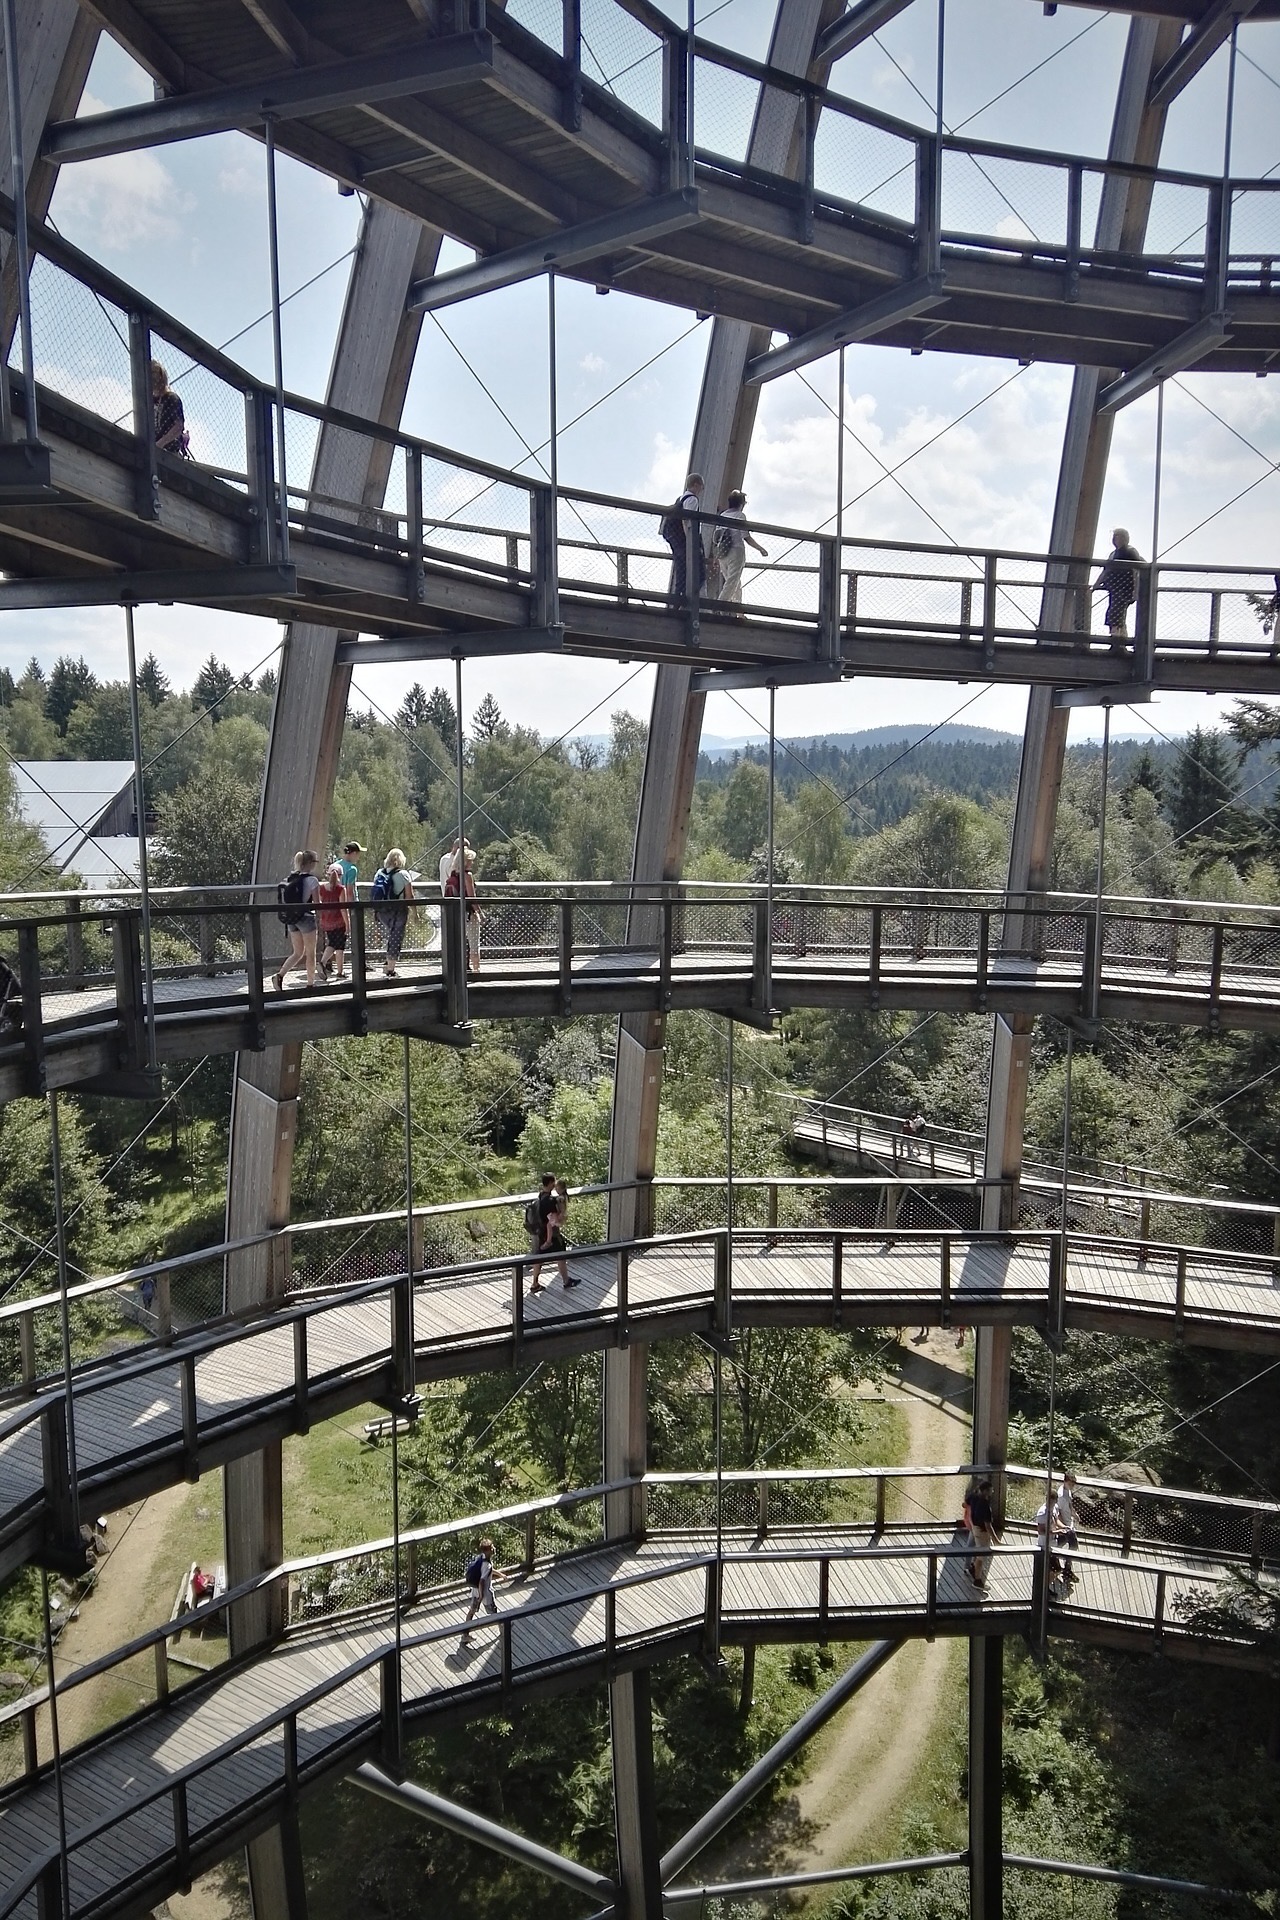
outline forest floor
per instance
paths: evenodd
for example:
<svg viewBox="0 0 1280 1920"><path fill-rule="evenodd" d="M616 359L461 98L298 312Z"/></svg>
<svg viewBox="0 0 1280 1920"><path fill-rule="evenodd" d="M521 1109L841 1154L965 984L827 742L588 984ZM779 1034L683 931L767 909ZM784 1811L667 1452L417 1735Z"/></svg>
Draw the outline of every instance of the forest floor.
<svg viewBox="0 0 1280 1920"><path fill-rule="evenodd" d="M806 1773L763 1822L703 1856L690 1877L706 1884L764 1872L814 1871L850 1863L889 1833L916 1780L927 1767L944 1716L959 1709L958 1675L964 1642L909 1640L815 1739L808 1750ZM903 1463L921 1467L955 1465L968 1460L972 1379L950 1333L933 1332L925 1343L903 1345L897 1370L882 1395L901 1410L907 1424ZM908 1490L914 1507L945 1517L957 1508L955 1481L918 1482ZM850 1662L862 1652L851 1648Z"/></svg>

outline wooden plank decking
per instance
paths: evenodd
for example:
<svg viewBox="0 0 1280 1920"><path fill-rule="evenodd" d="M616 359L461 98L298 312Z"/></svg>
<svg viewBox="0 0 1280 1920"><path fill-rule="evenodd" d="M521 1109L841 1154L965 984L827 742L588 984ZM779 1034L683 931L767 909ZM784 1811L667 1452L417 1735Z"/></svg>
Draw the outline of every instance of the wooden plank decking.
<svg viewBox="0 0 1280 1920"><path fill-rule="evenodd" d="M194 1329L167 1348L132 1349L80 1371L75 1399L76 1453L83 1499L100 1508L114 1506L388 1391L391 1348L390 1292L375 1285L282 1303L281 1313L245 1325ZM1050 1240L1045 1235L984 1241L950 1234L949 1308L944 1311L941 1284L942 1236L835 1232L814 1229L792 1234L740 1229L734 1240L729 1318L738 1325L850 1327L1005 1321L1045 1326L1049 1312ZM716 1322L714 1240L709 1236L640 1248L628 1260L625 1316L620 1312L618 1256L584 1251L571 1259L572 1290L565 1292L549 1262L540 1295L522 1294L520 1341L513 1325L514 1264L421 1278L413 1290L417 1376L421 1382L607 1347L623 1339L655 1339L711 1329ZM1147 1258L1134 1242L1093 1240L1070 1245L1065 1302L1066 1326L1196 1341L1252 1351L1280 1351L1280 1274L1275 1263L1188 1250L1179 1306L1178 1253L1157 1248ZM0 1566L13 1567L32 1551L44 1518L40 1409L61 1396L52 1381L33 1405L9 1412L0 1450ZM298 1397L292 1313L306 1314L306 1401ZM194 1381L194 1454L184 1440L182 1375L189 1364ZM841 1246L838 1296L834 1279L836 1241Z"/></svg>
<svg viewBox="0 0 1280 1920"><path fill-rule="evenodd" d="M286 1715L296 1712L297 1770L301 1784L376 1752L379 1739L378 1657L394 1647L394 1627L386 1610L291 1629L271 1651L192 1685L65 1757L63 1770L73 1915L87 1916L163 1898L189 1871L224 1855L278 1804L286 1788ZM701 1632L715 1533L681 1530L548 1562L499 1587L500 1616L481 1618L467 1641L460 1634L464 1597L457 1589L425 1597L404 1611L402 1685L406 1716L419 1725L488 1712L503 1698L503 1633L507 1633L507 1693L603 1678L607 1634L616 1659L634 1664L691 1641ZM993 1563L986 1597L978 1598L963 1577L963 1542L951 1520L906 1524L875 1540L866 1526L819 1526L761 1540L731 1531L724 1539L722 1637L855 1640L886 1633L1020 1631L1031 1621L1032 1535L1012 1524ZM1178 1596L1211 1590L1224 1564L1168 1548L1127 1563L1113 1544L1083 1541L1072 1598L1050 1607L1051 1630L1143 1649L1152 1645L1163 1568L1165 1647L1192 1657L1249 1660L1248 1652L1194 1640L1177 1624ZM55 1786L48 1766L0 1795L0 1868L11 1891L58 1841ZM198 1769L184 1786L191 1862L180 1869L173 1849L174 1784L184 1768ZM828 1561L826 1613L820 1613L823 1557ZM929 1550L935 1553L935 1599L929 1600ZM35 1919L32 1893L13 1909Z"/></svg>

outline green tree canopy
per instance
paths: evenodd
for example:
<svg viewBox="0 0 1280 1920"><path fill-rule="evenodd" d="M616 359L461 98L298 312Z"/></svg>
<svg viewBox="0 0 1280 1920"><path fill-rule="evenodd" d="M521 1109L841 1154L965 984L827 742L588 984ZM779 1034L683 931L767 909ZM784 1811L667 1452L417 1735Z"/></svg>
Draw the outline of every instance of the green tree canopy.
<svg viewBox="0 0 1280 1920"><path fill-rule="evenodd" d="M151 853L151 875L158 886L245 885L250 877L258 813L258 793L226 767L215 765L159 803L158 840Z"/></svg>
<svg viewBox="0 0 1280 1920"><path fill-rule="evenodd" d="M97 688L97 681L84 659L61 655L56 662L50 677L44 703L45 715L52 721L59 734L65 736L71 714L78 703L89 698Z"/></svg>

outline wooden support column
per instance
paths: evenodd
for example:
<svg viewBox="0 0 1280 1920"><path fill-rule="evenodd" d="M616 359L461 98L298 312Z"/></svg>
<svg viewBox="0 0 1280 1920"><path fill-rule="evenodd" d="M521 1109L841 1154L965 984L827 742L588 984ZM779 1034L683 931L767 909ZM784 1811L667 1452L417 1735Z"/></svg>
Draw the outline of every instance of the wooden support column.
<svg viewBox="0 0 1280 1920"><path fill-rule="evenodd" d="M267 885L287 871L299 846L324 844L347 704L351 670L335 661L340 633L308 624L293 624L285 637L275 698L254 861L254 880ZM327 388L330 405L394 426L400 416L423 317L405 313L409 286L435 271L441 235L385 204L373 202L365 214ZM229 1241L288 1224L302 1048L295 1046L239 1055L233 1092L226 1228ZM224 1469L227 1581L235 1586L283 1559L281 1452L277 1443ZM355 433L324 428L317 445L312 488L366 511L382 504L392 451ZM300 1860L288 1831L277 1826L252 1842L247 1851L255 1920L305 1920ZM228 1257L224 1301L229 1311L273 1298L288 1286L287 1242ZM230 1639L234 1655L276 1634L282 1626L283 1589L275 1589L231 1610ZM276 930L269 919L263 926L268 943ZM267 946L268 968L278 956Z"/></svg>
<svg viewBox="0 0 1280 1920"><path fill-rule="evenodd" d="M658 667L636 832L632 879L637 883L676 883L682 871L705 697L690 690L691 669L681 666ZM652 1736L647 1677L628 1673L610 1684L620 1920L662 1920L652 1799ZM714 323L692 441L689 465L705 475L707 508L718 508L727 490L742 482L760 390L742 386L746 361L770 345L770 335L743 322L720 319ZM660 1013L623 1016L619 1022L610 1157L610 1180L648 1182L654 1173L666 1022ZM641 1473L646 1465L647 1385L646 1348L638 1345L604 1354L603 1470L606 1481ZM841 0L779 0L768 64L819 79L824 72L812 59L817 36L841 12ZM804 125L795 97L767 90L758 106L748 151L751 163L797 174L803 163ZM652 1194L643 1189L609 1195L608 1232L612 1240L652 1231ZM619 1495L606 1502L606 1532L612 1537L635 1534L644 1524L641 1498ZM628 938L635 944L658 944L660 910L639 906L633 909Z"/></svg>
<svg viewBox="0 0 1280 1920"><path fill-rule="evenodd" d="M1001 1641L994 1637L971 1641L969 1718L970 1906L972 1920L1001 1920ZM1054 707L1052 688L1034 687L1029 700L1011 842L1008 891L1030 907L1048 886L1069 714ZM1082 366L1075 371L1066 425L1050 544L1053 553L1091 556L1098 547L1098 524L1112 433L1112 416L1097 414L1098 391L1114 373ZM1003 1184L984 1188L980 1222L986 1230L1007 1230L1016 1224L1031 1051L1032 1019L994 1017L985 1148L985 1174ZM1152 74L1178 44L1179 23L1136 17L1131 25L1117 96L1108 156L1115 161L1153 166L1158 159L1165 113L1147 105ZM1002 1466L1007 1457L1011 1330L1000 1326L978 1328L975 1343L973 1459ZM1097 245L1108 250L1140 249L1149 212L1150 188L1146 181L1112 176L1105 181L1098 216ZM1040 624L1045 632L1075 626L1080 608L1076 580L1061 579L1046 586ZM1006 917L1004 947L1015 952L1035 942L1034 928L1012 913ZM997 1519L1001 1517L1004 1492L997 1481Z"/></svg>

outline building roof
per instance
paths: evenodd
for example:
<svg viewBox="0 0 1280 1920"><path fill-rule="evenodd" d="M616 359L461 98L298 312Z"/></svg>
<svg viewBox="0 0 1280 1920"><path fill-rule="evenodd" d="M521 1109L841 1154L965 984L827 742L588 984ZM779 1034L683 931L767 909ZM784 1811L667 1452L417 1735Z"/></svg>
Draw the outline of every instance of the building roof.
<svg viewBox="0 0 1280 1920"><path fill-rule="evenodd" d="M110 888L120 884L137 886L140 873L137 838L131 835L86 836L77 843L71 842L58 856L61 871L77 874L86 889Z"/></svg>
<svg viewBox="0 0 1280 1920"><path fill-rule="evenodd" d="M23 818L41 832L47 851L59 869L65 869L82 843L134 778L131 761L75 761L15 762L12 766L18 802ZM132 870L136 878L137 864L135 848ZM114 839L101 844L114 845Z"/></svg>

